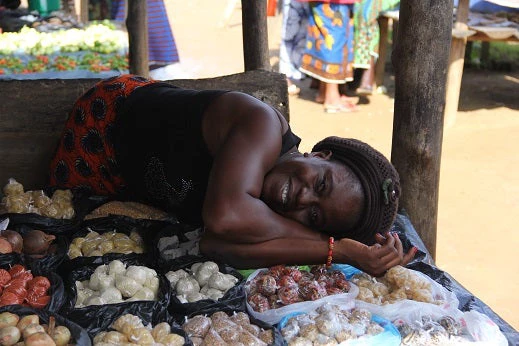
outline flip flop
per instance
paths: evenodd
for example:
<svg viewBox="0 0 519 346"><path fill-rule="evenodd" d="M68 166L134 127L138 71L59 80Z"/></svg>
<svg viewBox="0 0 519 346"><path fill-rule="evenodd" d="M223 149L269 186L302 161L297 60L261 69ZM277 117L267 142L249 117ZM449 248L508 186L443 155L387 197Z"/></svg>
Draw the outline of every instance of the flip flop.
<svg viewBox="0 0 519 346"><path fill-rule="evenodd" d="M349 103L345 104L341 103L339 104L324 104L324 109L325 113L331 113L329 114L338 113L349 113L358 111L358 109L356 105Z"/></svg>

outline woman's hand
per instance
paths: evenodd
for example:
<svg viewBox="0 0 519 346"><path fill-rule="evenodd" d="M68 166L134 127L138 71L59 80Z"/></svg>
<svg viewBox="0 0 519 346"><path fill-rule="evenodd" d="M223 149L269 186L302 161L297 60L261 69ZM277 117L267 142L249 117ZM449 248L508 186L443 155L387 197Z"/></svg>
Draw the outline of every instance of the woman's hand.
<svg viewBox="0 0 519 346"><path fill-rule="evenodd" d="M369 274L375 276L381 276L389 269L397 265L405 265L410 262L418 250L414 247L406 254L404 254L402 244L397 234L387 233L385 237L379 234L376 237L377 243L371 246L366 245L351 239L342 239L337 242L335 248L335 257L339 262L350 263Z"/></svg>

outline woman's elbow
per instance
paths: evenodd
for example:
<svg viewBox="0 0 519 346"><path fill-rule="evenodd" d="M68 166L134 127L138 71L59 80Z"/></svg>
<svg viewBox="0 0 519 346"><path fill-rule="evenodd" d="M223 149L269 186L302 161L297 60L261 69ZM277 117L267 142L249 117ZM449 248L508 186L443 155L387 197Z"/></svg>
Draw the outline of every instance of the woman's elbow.
<svg viewBox="0 0 519 346"><path fill-rule="evenodd" d="M239 268L243 266L243 262L246 258L246 254L243 253L238 245L232 245L228 243L223 240L218 238L213 234L205 233L201 240L199 245L201 254L208 258L228 264L236 268Z"/></svg>
<svg viewBox="0 0 519 346"><path fill-rule="evenodd" d="M213 234L218 237L227 237L232 235L236 227L235 217L230 213L224 213L215 211L207 212L204 211L203 216L203 221L205 229Z"/></svg>

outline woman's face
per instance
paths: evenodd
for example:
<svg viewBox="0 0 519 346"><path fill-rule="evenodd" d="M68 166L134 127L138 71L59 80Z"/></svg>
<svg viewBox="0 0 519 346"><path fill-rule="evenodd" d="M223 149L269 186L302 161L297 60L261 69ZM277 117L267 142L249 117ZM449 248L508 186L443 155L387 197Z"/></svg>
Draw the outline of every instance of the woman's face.
<svg viewBox="0 0 519 346"><path fill-rule="evenodd" d="M355 226L362 214L364 202L364 195L362 187L357 177L345 165L330 159L331 152L314 152L309 154L293 156L279 162L267 174L264 179L261 198L271 209L280 214L301 223L314 230L326 232L344 232Z"/></svg>

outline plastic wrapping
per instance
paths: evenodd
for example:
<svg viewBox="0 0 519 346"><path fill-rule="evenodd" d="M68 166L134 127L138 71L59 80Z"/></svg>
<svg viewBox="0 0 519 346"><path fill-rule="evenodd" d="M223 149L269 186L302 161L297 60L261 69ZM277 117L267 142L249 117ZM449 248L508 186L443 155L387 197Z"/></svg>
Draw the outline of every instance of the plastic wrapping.
<svg viewBox="0 0 519 346"><path fill-rule="evenodd" d="M48 269L39 267L37 263L30 265L25 265L22 261L17 263L12 263L8 265L1 265L0 268L4 269L9 271L10 268L16 264L20 264L24 266L28 270L32 273L33 277L40 276L44 276L49 280L51 285L47 292L50 297L49 303L43 308L41 310L49 311L55 313L59 311L65 302L65 293L64 284L62 278L54 272L48 270Z"/></svg>
<svg viewBox="0 0 519 346"><path fill-rule="evenodd" d="M75 230L79 225L83 218L91 207L91 205L96 203L87 196L79 193L73 193L73 199L74 217L70 219L58 219L44 216L34 213L8 213L0 216L1 217L9 217L12 229L17 229L18 226L23 225L57 235L66 234ZM52 196L56 189L48 189L43 190L46 196Z"/></svg>
<svg viewBox="0 0 519 346"><path fill-rule="evenodd" d="M114 314L106 316L106 319L103 324L104 327L99 328L99 329L89 333L92 339L98 334L102 332L107 332L115 330L113 325L116 320L120 317L128 313L133 315L140 319L145 327L154 327L159 324L164 322L168 324L171 328L171 332L179 335L183 337L185 341L184 346L191 346L192 344L191 340L185 332L180 326L172 317L168 315L158 316L151 316L146 312L142 313L138 311L130 312L125 311L120 314Z"/></svg>
<svg viewBox="0 0 519 346"><path fill-rule="evenodd" d="M203 313L197 312L187 316L180 322L182 326L189 334L195 332L192 336L199 339L201 335L212 331L224 335L228 338L232 338L234 333L241 329L235 325L242 326L251 324L260 328L250 332L245 329L243 335L239 332L237 341L241 341L245 345L252 344L244 342L247 337L250 338L250 334L258 332L260 336L261 330L272 331L272 342L267 344L270 346L284 346L286 344L279 330L273 326L262 321L258 320L242 311L237 311L227 308L221 308L213 307L213 309L209 308L205 309ZM187 320L194 317L200 319L195 323L191 323L190 328L186 328L184 324ZM226 315L230 318L231 324L225 317ZM230 325L235 329L224 328ZM253 334L254 339L259 338Z"/></svg>
<svg viewBox="0 0 519 346"><path fill-rule="evenodd" d="M19 316L34 315L34 314L38 315L40 319L40 323L48 323L51 316L55 317L56 325L61 325L66 327L70 330L72 338L71 343L77 346L91 346L92 344L91 340L86 330L77 324L70 320L56 313L15 305L0 307L0 313L7 312L13 313Z"/></svg>
<svg viewBox="0 0 519 346"><path fill-rule="evenodd" d="M369 321L364 321L365 323L370 322L374 323L381 327L379 334L369 335L366 334L359 338L354 338L348 339L352 336L347 336L339 343L340 345L357 346L363 345L366 346L374 345L399 346L401 342L400 334L396 327L388 320L376 315L371 315ZM290 328L287 324L292 317L300 316L302 328L288 331L288 334L294 335L303 335L307 337L314 338L319 334L327 332L321 327L317 327L316 323L310 321L308 313L294 312L282 318L277 327L281 332L285 327ZM341 335L336 332L341 328L336 324L344 321L332 321L333 317L326 320L330 325L336 329L332 334L339 336ZM345 331L354 335L356 326L348 325ZM316 311L308 311L311 313L316 314ZM344 309L341 305L341 309L344 310Z"/></svg>
<svg viewBox="0 0 519 346"><path fill-rule="evenodd" d="M358 286L351 284L349 292L325 296L316 300L298 302L288 305L260 312L255 311L247 301L245 303L249 314L255 318L269 324L276 324L286 315L296 312L308 312L316 309L320 306L326 303L332 303L340 305L346 308L350 308L354 306L354 300L358 293ZM246 284L252 281L259 274L267 270L265 267L257 270L248 277ZM251 292L246 291L246 300Z"/></svg>
<svg viewBox="0 0 519 346"><path fill-rule="evenodd" d="M398 300L388 304L375 304L360 300L357 297L356 304L358 307L367 309L373 313L382 317L392 320L396 319L404 312L411 314L414 312L426 312L432 315L444 315L450 310L458 308L458 300L455 294L426 275L418 271L411 271L412 274L422 279L427 283L430 284L430 289L433 298L438 304L413 300L407 299ZM405 288L406 292L410 287L406 286ZM406 280L406 285L410 283L410 281Z"/></svg>
<svg viewBox="0 0 519 346"><path fill-rule="evenodd" d="M82 222L79 230L67 236L71 243L77 237L81 237L87 234L90 230L101 234L114 231L129 235L133 232L137 232L143 240L144 254L129 253L131 254L109 253L102 256L83 256L72 259L66 254L62 263L59 269L61 274L66 275L73 269L94 263L101 264L107 260L109 261L117 259L122 260L138 258L147 258L153 260L153 266L155 266L155 258L153 248L153 240L156 236L159 230L165 227L169 223L164 221L142 220L136 220L122 216L103 217Z"/></svg>
<svg viewBox="0 0 519 346"><path fill-rule="evenodd" d="M99 265L104 264L109 264L111 260L104 257L96 257L92 264L88 265L72 270L65 281L66 285L67 299L60 313L74 321L87 330L90 335L94 335L101 331L109 328L111 321L117 317L127 313L135 315L146 321L166 321L168 316L167 309L170 302L171 290L166 278L158 272L159 284L158 300L154 301L136 301L111 304L87 306L80 308L75 308L75 304L77 295L77 291L75 282L89 279L92 274ZM121 261L127 266L133 265L146 266L156 270L151 263L140 258L132 258Z"/></svg>
<svg viewBox="0 0 519 346"><path fill-rule="evenodd" d="M67 238L63 235L59 233L55 233L51 230L46 230L45 233L54 235L57 238L52 242L51 246L55 246L56 250L52 253L50 253L41 257L37 256L24 254L22 252L21 256L25 264L35 264L39 267L54 271L58 268L65 258L68 247L68 242ZM19 225L16 229L22 236L26 233L34 229L35 228L25 225Z"/></svg>
<svg viewBox="0 0 519 346"><path fill-rule="evenodd" d="M237 311L245 311L245 302L244 281L242 276L234 268L218 263L219 271L223 273L232 275L239 280L234 287L231 287L219 300L205 299L190 303L181 303L173 291L171 301L169 308L170 313L179 321L183 320L184 316L188 316L194 313L201 314L206 314L211 311L216 311L222 309ZM163 263L160 270L164 274L171 270L175 271L181 269L189 269L193 264L208 261L208 259L202 256L185 256L172 262L169 266Z"/></svg>
<svg viewBox="0 0 519 346"><path fill-rule="evenodd" d="M413 246L417 246L419 250L417 254L411 263L406 267L422 272L441 285L456 295L459 301L459 309L464 312L472 310L482 313L490 318L500 329L507 339L510 345L519 345L519 333L509 324L498 315L487 305L465 288L450 275L436 267L432 258L418 234L411 223L405 212L398 214L392 230L398 233L404 245L404 251L408 251Z"/></svg>
<svg viewBox="0 0 519 346"><path fill-rule="evenodd" d="M178 223L168 225L161 230L154 239L153 250L158 262L159 266L164 267L169 267L177 265L182 265L184 256L195 256L200 255L198 244L202 232L199 226Z"/></svg>

